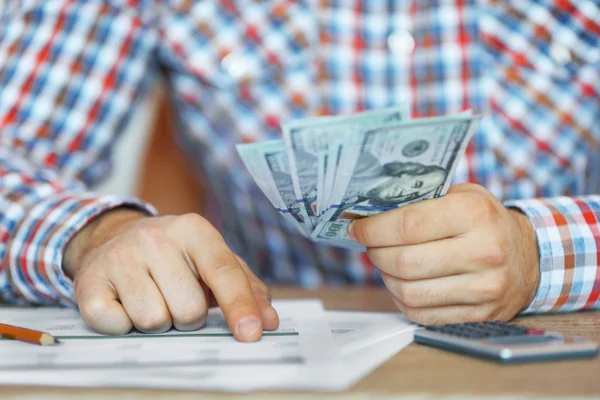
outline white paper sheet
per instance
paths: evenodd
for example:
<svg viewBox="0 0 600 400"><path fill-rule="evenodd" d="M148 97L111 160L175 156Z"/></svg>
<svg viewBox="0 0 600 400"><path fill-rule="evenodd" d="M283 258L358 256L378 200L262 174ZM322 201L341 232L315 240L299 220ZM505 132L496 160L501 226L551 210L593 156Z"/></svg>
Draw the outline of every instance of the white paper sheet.
<svg viewBox="0 0 600 400"><path fill-rule="evenodd" d="M411 322L399 313L350 312L346 311L326 311L326 317L335 341L342 355L347 355L383 341L389 337L407 333L412 341L412 334L417 327L417 325Z"/></svg>
<svg viewBox="0 0 600 400"><path fill-rule="evenodd" d="M172 331L156 334L146 334L135 332L120 336L107 336L99 334L86 325L75 310L59 309L11 309L0 311L0 321L13 325L50 333L62 343L55 346L33 346L27 343L4 340L0 341L0 369L26 368L31 369L59 368L140 367L144 366L185 365L189 364L210 366L236 364L258 364L273 363L277 365L314 363L338 358L326 320L321 302L312 300L284 301L276 305L281 317L279 330L265 333L259 342L250 344L237 342L233 337L219 308L211 309L203 329L191 332Z"/></svg>
<svg viewBox="0 0 600 400"><path fill-rule="evenodd" d="M61 309L28 310L24 309L12 310L0 309L0 321L48 331L62 339L63 345L50 348L9 341L0 341L0 384L94 387L139 387L244 392L259 390L342 390L352 385L412 341L414 326L397 314L333 312L324 313L319 301L280 301L274 303L282 322L279 330L252 344L243 344L228 336L229 330L223 324L218 311L212 310L206 327L194 333L171 332L163 337L143 335L129 335L125 338L102 338L87 328L73 311Z"/></svg>

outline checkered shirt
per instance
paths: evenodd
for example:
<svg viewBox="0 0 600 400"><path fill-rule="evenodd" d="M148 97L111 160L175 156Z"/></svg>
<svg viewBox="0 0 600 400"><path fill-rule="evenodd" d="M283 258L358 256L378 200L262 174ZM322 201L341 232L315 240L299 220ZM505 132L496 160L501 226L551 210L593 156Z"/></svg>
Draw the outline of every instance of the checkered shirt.
<svg viewBox="0 0 600 400"><path fill-rule="evenodd" d="M456 173L455 182L478 182L508 204L522 210L534 225L539 246L541 279L534 301L522 312L561 311L600 307L600 5L594 0L426 0L260 0L9 0L0 10L0 296L4 301L40 304L73 304L72 283L61 268L65 245L88 221L107 210L128 204L155 214L151 206L136 199L94 194L94 185L110 174L112 149L129 118L157 76L163 76L179 118L178 139L199 179L207 181L211 192L209 216L230 244L267 283L290 283L306 286L382 283L379 275L363 254L310 243L279 217L249 176L233 148L236 143L280 138L280 122L313 115L340 114L410 103L412 117L440 115L471 109L485 116Z"/></svg>

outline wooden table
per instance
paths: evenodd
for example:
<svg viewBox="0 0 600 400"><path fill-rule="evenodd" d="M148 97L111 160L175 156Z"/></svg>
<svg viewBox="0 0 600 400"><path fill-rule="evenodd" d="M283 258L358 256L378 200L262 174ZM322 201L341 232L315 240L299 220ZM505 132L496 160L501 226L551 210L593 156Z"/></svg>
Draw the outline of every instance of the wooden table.
<svg viewBox="0 0 600 400"><path fill-rule="evenodd" d="M349 399L396 398L401 394L406 398L424 399L429 397L480 398L485 395L495 398L570 397L600 398L600 359L508 366L501 365L461 356L415 344L411 344L386 363L360 382L347 393L335 394L311 393L253 393L249 397L274 399L285 398L300 399L331 397ZM0 399L98 399L113 398L140 399L158 399L239 398L239 395L124 389L79 389L0 387ZM278 288L273 290L275 298L322 298L327 309L375 311L395 311L394 306L385 290L376 288L356 289L337 288L314 291L304 291L296 289ZM590 338L600 342L600 312L581 312L569 314L519 317L516 321L518 323Z"/></svg>

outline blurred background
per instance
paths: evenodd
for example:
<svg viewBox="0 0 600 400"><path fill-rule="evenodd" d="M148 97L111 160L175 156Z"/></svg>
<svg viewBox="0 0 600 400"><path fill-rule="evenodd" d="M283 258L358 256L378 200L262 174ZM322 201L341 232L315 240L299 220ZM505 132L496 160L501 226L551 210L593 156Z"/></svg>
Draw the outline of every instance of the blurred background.
<svg viewBox="0 0 600 400"><path fill-rule="evenodd" d="M144 175L143 170L143 164L147 163L145 152L147 151L150 140L157 133L156 129L152 129L155 124L157 117L156 112L161 98L161 94L157 86L151 94L135 112L125 131L117 143L116 150L113 156L114 166L113 172L109 178L101 183L97 188L100 192L107 194L136 195L140 188L140 177ZM142 148L142 152L137 150Z"/></svg>
<svg viewBox="0 0 600 400"><path fill-rule="evenodd" d="M175 132L173 114L160 82L157 82L141 105L137 107L125 130L117 143L113 156L113 171L107 179L94 189L100 193L136 196L155 205L162 214L179 214L189 212L202 213L202 191L197 179L193 178L187 165L174 140Z"/></svg>

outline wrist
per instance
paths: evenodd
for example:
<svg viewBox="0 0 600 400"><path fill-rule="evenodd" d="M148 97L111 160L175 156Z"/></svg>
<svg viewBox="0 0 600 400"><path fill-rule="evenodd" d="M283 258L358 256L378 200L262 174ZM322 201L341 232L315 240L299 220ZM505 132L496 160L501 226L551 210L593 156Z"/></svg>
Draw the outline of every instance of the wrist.
<svg viewBox="0 0 600 400"><path fill-rule="evenodd" d="M533 301L539 285L540 277L539 262L540 264L539 251L536 232L529 218L522 212L516 209L510 209L510 212L517 224L518 228L517 245L518 250L521 254L520 260L521 260L522 271L526 289L524 309Z"/></svg>
<svg viewBox="0 0 600 400"><path fill-rule="evenodd" d="M119 234L128 225L140 219L149 217L147 213L131 208L122 207L110 210L101 214L88 223L85 227L75 234L66 246L63 259L63 269L67 276L73 279L83 258L93 249L100 246Z"/></svg>

